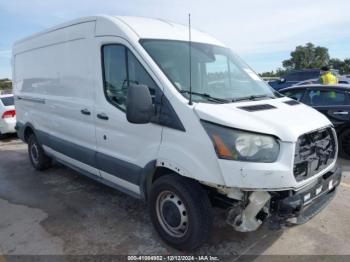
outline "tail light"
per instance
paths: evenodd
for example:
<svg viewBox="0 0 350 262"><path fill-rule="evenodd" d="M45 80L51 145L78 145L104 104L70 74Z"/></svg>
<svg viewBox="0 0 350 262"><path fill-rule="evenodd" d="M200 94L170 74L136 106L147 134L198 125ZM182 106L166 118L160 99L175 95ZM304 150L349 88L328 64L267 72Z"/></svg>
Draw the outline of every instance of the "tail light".
<svg viewBox="0 0 350 262"><path fill-rule="evenodd" d="M11 118L15 117L16 115L16 110L8 110L10 111L5 111L2 116L2 119Z"/></svg>

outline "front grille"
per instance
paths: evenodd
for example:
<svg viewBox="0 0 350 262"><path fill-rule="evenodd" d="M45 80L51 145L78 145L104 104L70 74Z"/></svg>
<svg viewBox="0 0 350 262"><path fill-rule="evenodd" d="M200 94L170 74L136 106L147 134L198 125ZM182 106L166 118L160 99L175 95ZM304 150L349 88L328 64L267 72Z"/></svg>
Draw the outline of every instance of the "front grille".
<svg viewBox="0 0 350 262"><path fill-rule="evenodd" d="M296 144L295 158L294 163L294 175L297 181L300 181L308 178L318 173L330 165L334 161L336 154L336 139L331 127L311 132L300 136Z"/></svg>

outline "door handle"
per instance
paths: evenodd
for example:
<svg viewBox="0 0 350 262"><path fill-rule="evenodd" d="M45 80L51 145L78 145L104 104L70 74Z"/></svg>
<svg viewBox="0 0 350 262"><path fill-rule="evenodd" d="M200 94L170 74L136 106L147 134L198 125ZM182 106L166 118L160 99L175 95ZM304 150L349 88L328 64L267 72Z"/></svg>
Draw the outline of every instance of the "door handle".
<svg viewBox="0 0 350 262"><path fill-rule="evenodd" d="M82 109L80 112L85 115L91 115L91 112L89 110L85 108L86 109Z"/></svg>
<svg viewBox="0 0 350 262"><path fill-rule="evenodd" d="M347 111L337 111L332 113L335 115L347 115L350 113Z"/></svg>
<svg viewBox="0 0 350 262"><path fill-rule="evenodd" d="M101 113L97 114L97 117L100 119L104 120L108 120L110 118L104 113Z"/></svg>

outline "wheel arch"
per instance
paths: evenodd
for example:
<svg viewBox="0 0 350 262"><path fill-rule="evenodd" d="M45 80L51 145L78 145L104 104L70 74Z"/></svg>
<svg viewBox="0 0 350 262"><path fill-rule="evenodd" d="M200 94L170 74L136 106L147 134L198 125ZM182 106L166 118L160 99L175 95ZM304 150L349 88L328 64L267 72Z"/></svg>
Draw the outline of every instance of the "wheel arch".
<svg viewBox="0 0 350 262"><path fill-rule="evenodd" d="M34 134L36 137L40 145L48 143L49 135L44 132L40 132L42 131L36 129L32 123L28 122L24 124L20 123L17 123L17 127L16 127L19 138L26 143L28 143L28 140L31 134Z"/></svg>
<svg viewBox="0 0 350 262"><path fill-rule="evenodd" d="M194 181L198 181L190 177L186 176L186 173L179 167L175 165L172 165L164 161L160 160L154 160L150 162L142 169L141 179L140 180L140 185L141 197L145 202L148 199L152 185L156 180L165 175L171 175L185 177Z"/></svg>
<svg viewBox="0 0 350 262"><path fill-rule="evenodd" d="M36 131L33 125L29 122L25 123L25 124L18 121L15 128L17 131L18 136L23 142L28 143L29 136L32 134L35 134L36 136Z"/></svg>
<svg viewBox="0 0 350 262"><path fill-rule="evenodd" d="M349 129L350 129L350 123L346 123L348 124L341 125L341 127L336 128L336 131L338 136L340 135L345 131Z"/></svg>
<svg viewBox="0 0 350 262"><path fill-rule="evenodd" d="M35 131L34 127L31 124L27 124L24 129L23 134L23 138L24 142L28 143L28 142L30 135L34 134L35 136L36 134L35 135Z"/></svg>

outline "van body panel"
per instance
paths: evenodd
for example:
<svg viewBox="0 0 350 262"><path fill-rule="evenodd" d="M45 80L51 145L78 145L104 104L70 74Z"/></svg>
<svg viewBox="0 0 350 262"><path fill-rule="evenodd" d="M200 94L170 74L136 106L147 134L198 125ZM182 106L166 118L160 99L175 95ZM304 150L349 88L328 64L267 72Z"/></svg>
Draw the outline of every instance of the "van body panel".
<svg viewBox="0 0 350 262"><path fill-rule="evenodd" d="M157 19L127 16L102 16L98 18L97 17L96 36L109 36L113 35L123 37L127 39L133 39L137 41L140 39L160 39L188 41L188 27L184 25L161 19ZM207 43L220 46L224 46L224 44L207 34L195 29L191 29L191 38L193 42Z"/></svg>
<svg viewBox="0 0 350 262"><path fill-rule="evenodd" d="M281 97L270 88L237 56L217 40L192 28L192 46L188 41L188 27L163 20L137 17L93 16L73 20L19 41L13 46L12 67L17 122L16 129L20 138L28 144L29 158L34 168L40 171L50 166L51 158L89 177L137 198L149 201L152 221L168 243L183 250L190 244L194 248L204 240L211 226L211 205L226 208L227 221L235 230L243 232L254 231L265 221L276 229L284 225L299 224L307 221L328 204L340 182L341 170L336 166L337 144L335 131L327 118L308 106ZM132 104L134 115L143 116L129 123L125 114ZM143 108L135 103L144 99ZM129 88L132 84L133 95L129 96ZM191 53L191 64L187 63ZM137 93L137 87L143 92Z"/></svg>
<svg viewBox="0 0 350 262"><path fill-rule="evenodd" d="M92 71L92 61L90 56L92 45L91 41L94 31L94 22L86 22L54 30L19 43L14 49L14 63L16 68L14 79L14 90L16 97L16 105L19 111L19 118L22 123L30 123L39 131L49 135L49 140L43 144L50 145L61 153L68 152L87 161L89 165L95 165L94 153L96 149L94 121L91 116L94 112L95 97L94 80L94 75ZM90 111L90 116L82 114L82 110Z"/></svg>
<svg viewBox="0 0 350 262"><path fill-rule="evenodd" d="M54 150L52 145L48 145L44 144L43 148L48 155L55 158L59 161L63 162L65 164L70 164L70 166L74 166L80 170L85 170L83 171L87 172L92 175L99 177L99 170L91 165L85 163L88 161L78 161L82 159L77 158L75 155L68 154L64 151L58 151ZM69 156L71 155L72 157Z"/></svg>
<svg viewBox="0 0 350 262"><path fill-rule="evenodd" d="M189 34L188 25L183 25L166 20L162 19L152 19L140 17L121 16L116 19L119 19L125 23L142 39L161 39L183 41L188 41ZM224 44L209 35L205 33L195 29L191 29L191 40L194 42L206 43L220 46L224 46Z"/></svg>
<svg viewBox="0 0 350 262"><path fill-rule="evenodd" d="M109 102L104 91L103 81L102 52L102 47L106 45L120 45L127 48L132 53L159 87L160 82L148 68L147 64L143 60L143 59L129 42L120 37L96 37L94 40L95 50L98 50L94 63L96 72L98 72L96 80L96 114L104 114L108 115L108 121L102 120L98 118L94 117L96 129L96 140L97 154L96 159L100 166L103 166L106 159L101 158L102 154L115 159L128 163L132 170L129 169L130 174L134 174L133 170L137 167L141 169L150 161L157 159L159 147L161 142L162 132L163 126L152 123L144 124L140 125L129 123L126 118L126 113L122 110ZM108 162L112 164L113 160ZM123 172L119 175L123 176Z"/></svg>
<svg viewBox="0 0 350 262"><path fill-rule="evenodd" d="M273 163L255 163L239 161L232 161L220 159L219 162L220 168L224 177L226 186L231 187L235 187L250 191L261 190L280 191L292 189L293 190L298 190L311 183L331 170L336 166L336 161L335 161L316 175L304 180L298 182L295 178L293 172L294 155L295 143L286 142L282 142L280 148L280 155L277 161Z"/></svg>
<svg viewBox="0 0 350 262"><path fill-rule="evenodd" d="M287 98L280 98L278 99L274 99L258 101L239 102L220 105L222 104L208 104L200 103L196 105L195 110L201 119L237 129L273 135L285 142L296 142L299 136L302 134L331 125L327 118L319 113L314 109L303 104L291 106L283 102L291 100ZM274 108L252 112L243 109L245 106L266 105L266 104L274 107ZM259 126L259 130L257 130L257 126Z"/></svg>
<svg viewBox="0 0 350 262"><path fill-rule="evenodd" d="M104 173L104 177L110 177L110 179L105 179L97 174L101 173L99 170L90 166L84 164L76 160L49 148L50 147L43 146L45 150L50 156L54 157L61 163L84 175L88 176L88 177L104 184L111 187L115 188L120 191L132 196L136 198L141 198L142 196L138 185L133 184L126 181L118 178L107 173Z"/></svg>
<svg viewBox="0 0 350 262"><path fill-rule="evenodd" d="M42 32L15 42L13 49L13 53L17 54L30 51L38 48L42 48L66 42L75 40L84 39L90 37L94 34L95 24L95 18L91 18L87 19L81 19L63 24Z"/></svg>
<svg viewBox="0 0 350 262"><path fill-rule="evenodd" d="M183 175L203 182L245 189L278 189L302 187L316 177L297 183L293 175L293 166L295 143L300 135L330 125L329 121L323 116L307 106L301 105L292 106L285 104L286 98L232 103L196 103L189 105L188 101L175 87L139 42L144 39L162 39L184 41L188 41L188 27L157 19L126 17L99 16L79 19L58 26L18 42L14 45L13 56L14 88L18 113L17 117L22 126L29 124L44 135L43 144L47 151L71 165L83 170L94 173L100 178L125 186L134 193L142 192L127 183L135 184L142 183L142 175L144 168L152 162L159 166L163 165ZM131 52L157 85L160 96L158 100L166 99L171 109L175 122L181 123L181 128L163 124L159 121L139 125L128 122L124 111L111 104L106 98L104 87L104 76L101 53L103 45L123 45ZM259 163L219 160L213 144L200 120L206 120L216 124L243 130L275 136L280 140L280 155L274 163ZM220 46L225 46L211 37L197 30L192 30L192 41ZM269 104L273 109L250 112L238 107ZM101 114L106 115L107 119L97 118ZM317 176L334 166L333 164Z"/></svg>
<svg viewBox="0 0 350 262"><path fill-rule="evenodd" d="M188 101L184 101L182 96L180 95L182 99L172 95L170 102L179 116L181 116L181 121L186 131L181 133L177 130L165 127L162 136L162 141L159 152L159 159L158 164L164 161L166 165L172 169L172 167L177 167L181 170L181 174L185 176L197 179L201 181L206 181L220 185L224 185L224 181L218 163L216 154L209 137L202 126L198 117L194 112L194 106L188 106ZM164 93L168 95L169 90L165 90Z"/></svg>
<svg viewBox="0 0 350 262"><path fill-rule="evenodd" d="M152 77L163 91L168 100L174 96L184 104L188 102L176 89L156 63L145 50L140 43L141 40L148 37L140 31L135 31L131 24L126 23L126 17L122 16L115 17L111 16L101 16L96 19L96 24L95 35L97 38L109 37L108 40L105 38L104 44L113 43L119 39L123 39L132 47L135 54L139 55L140 61ZM178 31L171 27L169 29L169 23L162 31L158 31L159 35L168 34L169 30L173 32ZM197 39L195 31L198 31L194 29L192 31L192 41L200 41L203 37ZM210 36L206 35L208 43L217 44L219 45L217 41L213 40ZM144 23L148 24L150 20L154 22L160 21L157 19L150 19L143 18ZM149 27L150 31L154 31L152 27ZM130 16L128 20L133 20ZM186 40L188 40L188 31L187 36ZM197 33L201 35L205 33Z"/></svg>

